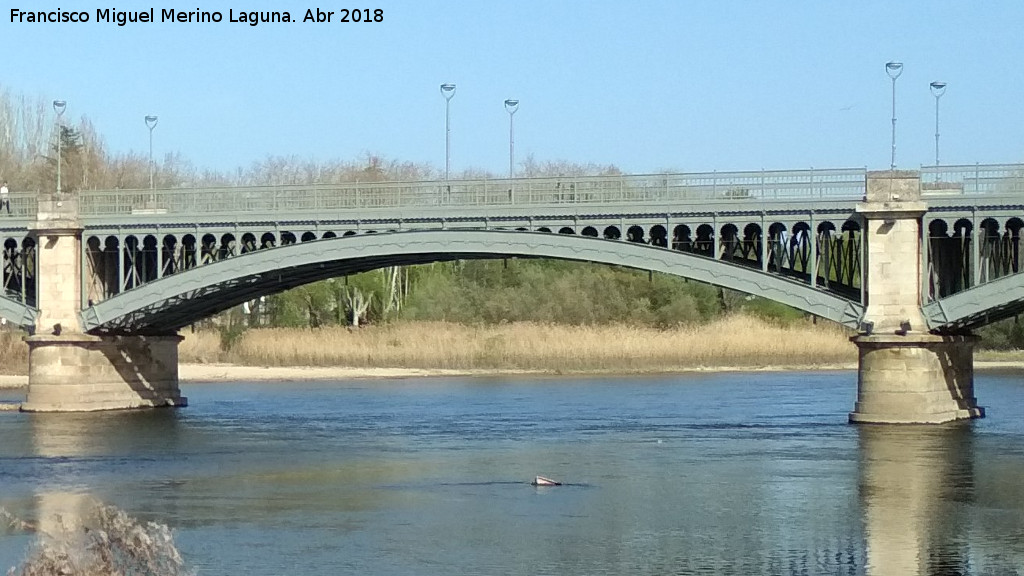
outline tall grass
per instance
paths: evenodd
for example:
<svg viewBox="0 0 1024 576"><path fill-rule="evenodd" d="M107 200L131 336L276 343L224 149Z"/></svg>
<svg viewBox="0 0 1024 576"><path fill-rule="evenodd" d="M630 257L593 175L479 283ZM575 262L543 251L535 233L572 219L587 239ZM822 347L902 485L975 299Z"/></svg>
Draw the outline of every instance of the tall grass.
<svg viewBox="0 0 1024 576"><path fill-rule="evenodd" d="M247 331L227 353L220 350L217 333L187 334L180 353L181 362L226 362L249 365L296 366L397 367L427 369L496 369L558 371L665 371L711 367L806 366L855 363L857 350L839 326L804 323L777 325L753 317L733 316L712 323L664 330L621 325L605 326L573 326L526 323L470 326L443 322L400 323L352 330L338 326L315 329L259 329Z"/></svg>
<svg viewBox="0 0 1024 576"><path fill-rule="evenodd" d="M218 331L210 330L201 330L193 332L184 329L181 333L184 339L179 346L179 361L187 363L217 363L228 362L227 352L222 349L222 342Z"/></svg>
<svg viewBox="0 0 1024 576"><path fill-rule="evenodd" d="M492 325L469 325L441 322L414 322L365 327L354 331L344 327L326 327L318 329L274 328L248 330L234 341L230 349L224 351L222 335L216 331L182 332L185 338L179 349L179 360L186 363L228 363L265 366L332 366L388 368L571 371L666 371L707 367L806 366L855 363L856 351L844 329L829 323L815 325L805 322L778 324L748 316L732 316L709 323L668 329L622 325L578 326L532 323L515 323ZM0 374L27 374L27 347L20 332L0 332Z"/></svg>
<svg viewBox="0 0 1024 576"><path fill-rule="evenodd" d="M25 333L18 331L12 331L4 330L0 332L0 374L26 374L28 370L28 346L24 340Z"/></svg>

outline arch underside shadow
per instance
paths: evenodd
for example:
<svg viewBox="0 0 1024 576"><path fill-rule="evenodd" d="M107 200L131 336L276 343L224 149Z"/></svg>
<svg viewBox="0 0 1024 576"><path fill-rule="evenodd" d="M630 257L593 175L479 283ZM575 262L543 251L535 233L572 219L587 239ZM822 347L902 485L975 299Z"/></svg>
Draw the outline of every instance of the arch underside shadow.
<svg viewBox="0 0 1024 576"><path fill-rule="evenodd" d="M993 280L929 303L921 307L930 331L943 333L960 332L980 327L1024 312L1024 273L1018 273Z"/></svg>
<svg viewBox="0 0 1024 576"><path fill-rule="evenodd" d="M811 286L746 267L674 250L636 243L579 236L532 232L466 229L414 231L330 238L257 251L205 265L156 280L84 309L82 313L83 328L93 334L163 334L173 332L195 321L263 295L275 293L318 280L398 265L408 265L462 259L547 258L593 262L667 273L764 297L851 327L857 327L864 311L861 304Z"/></svg>

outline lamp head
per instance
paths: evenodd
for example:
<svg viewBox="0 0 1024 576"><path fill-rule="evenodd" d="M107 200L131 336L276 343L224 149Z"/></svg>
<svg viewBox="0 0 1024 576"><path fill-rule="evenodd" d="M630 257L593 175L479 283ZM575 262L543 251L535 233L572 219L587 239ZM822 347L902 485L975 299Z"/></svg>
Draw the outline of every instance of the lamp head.
<svg viewBox="0 0 1024 576"><path fill-rule="evenodd" d="M157 125L158 121L158 117L154 115L146 115L145 118L145 122L148 128L151 130Z"/></svg>
<svg viewBox="0 0 1024 576"><path fill-rule="evenodd" d="M944 94L947 84L944 82L936 81L930 83L930 87L933 94L936 98L940 97Z"/></svg>
<svg viewBox="0 0 1024 576"><path fill-rule="evenodd" d="M440 90L442 94L446 100L450 100L454 96L456 88L456 84L451 83L440 84Z"/></svg>
<svg viewBox="0 0 1024 576"><path fill-rule="evenodd" d="M54 110L59 117L64 113L66 106L66 101L62 100L54 100L52 104Z"/></svg>
<svg viewBox="0 0 1024 576"><path fill-rule="evenodd" d="M894 81L901 75L903 68L903 64L904 63L900 62L891 61L885 64L887 73Z"/></svg>
<svg viewBox="0 0 1024 576"><path fill-rule="evenodd" d="M505 107L509 114L513 114L517 111L519 104L519 99L506 99L504 102Z"/></svg>

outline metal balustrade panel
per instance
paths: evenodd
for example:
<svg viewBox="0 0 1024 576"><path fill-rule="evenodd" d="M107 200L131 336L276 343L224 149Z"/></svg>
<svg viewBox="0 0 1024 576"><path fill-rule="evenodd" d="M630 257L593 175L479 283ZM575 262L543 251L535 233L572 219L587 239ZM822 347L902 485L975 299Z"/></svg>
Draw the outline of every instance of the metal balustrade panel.
<svg viewBox="0 0 1024 576"><path fill-rule="evenodd" d="M992 164L988 165L976 164L970 165L927 166L921 168L922 192L926 199L930 196L947 196L951 195L970 196L1007 195L1011 196L1024 194L1024 164Z"/></svg>
<svg viewBox="0 0 1024 576"><path fill-rule="evenodd" d="M855 199L864 195L866 170L862 168L787 170L565 177L407 182L383 182L273 186L205 187L153 190L90 190L79 192L82 218L184 216L210 213L241 218L246 214L263 213L359 211L372 209L506 207L632 203L689 203L711 201L751 202L749 201ZM924 197L1004 195L1024 195L1024 164L924 166L920 170ZM35 214L34 192L12 194L13 217L31 219Z"/></svg>
<svg viewBox="0 0 1024 576"><path fill-rule="evenodd" d="M273 186L187 188L168 190L92 190L81 193L81 215L87 219L106 216L146 216L216 214L241 216L252 213L311 212L440 207L451 209L479 207L526 207L530 206L729 201L856 198L863 196L865 172L862 168L829 170L773 171L508 179L328 184Z"/></svg>

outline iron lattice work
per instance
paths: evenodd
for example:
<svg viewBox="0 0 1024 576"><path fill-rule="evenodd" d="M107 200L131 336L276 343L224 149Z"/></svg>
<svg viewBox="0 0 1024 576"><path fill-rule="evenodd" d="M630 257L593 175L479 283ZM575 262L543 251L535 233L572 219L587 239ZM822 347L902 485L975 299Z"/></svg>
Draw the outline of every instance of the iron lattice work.
<svg viewBox="0 0 1024 576"><path fill-rule="evenodd" d="M1021 254L1024 224L1024 166L985 167L981 166L949 167L939 174L929 174L927 169L922 171L922 187L930 208L923 219L924 241L922 245L922 258L925 265L921 288L924 314L932 331L940 333L959 333L1024 312L1024 295L1018 294L1018 285L1023 284ZM954 168L958 171L948 180L943 180Z"/></svg>
<svg viewBox="0 0 1024 576"><path fill-rule="evenodd" d="M529 230L430 229L413 232L356 231L312 233L205 233L158 237L127 237L122 246L120 237L87 238L88 308L84 314L86 326L95 331L164 333L257 297L315 281L396 265L455 259L543 256L603 262L645 270L662 271L769 297L760 284L775 277L793 290L803 287L818 295L841 298L840 313L826 311L803 295L792 302L786 300L785 290L777 289L780 299L812 313L854 326L859 319L860 304L847 296L859 293L859 286L844 284L847 278L859 283L859 273L837 264L836 254L849 252L848 246L859 246L859 228L851 222L842 235L831 235L832 222L820 222L816 244L809 234L788 234L789 226L776 221L774 242L751 236L741 240L729 235L735 224L722 224L723 236L716 240L698 232L695 239L686 235L691 227L683 223L675 226L670 248L666 225L655 224L645 230L639 223L627 228L626 243L617 225L602 227L561 227L556 234L548 227ZM553 241L544 237L576 239L561 250L540 251ZM293 248L315 244L314 258L307 262L294 260L302 251ZM146 301L134 300L134 292L153 284ZM98 311L118 310L119 322L97 316ZM684 265L659 260L674 254L687 256ZM772 244L779 255L772 265L765 259ZM371 259L362 255L359 249L385 250ZM435 249L416 248L416 242L434 241ZM102 306L107 299L122 302L114 306ZM252 265L264 266L254 278ZM474 247L468 239L479 239L482 247ZM383 247L391 246L396 252L389 255ZM742 270L742 282L737 279L735 270ZM817 282L813 288L810 283L812 271ZM178 276L183 284L169 282ZM622 258L628 251L634 259Z"/></svg>
<svg viewBox="0 0 1024 576"><path fill-rule="evenodd" d="M1024 294L1020 294L1020 286L1024 285L1021 256L1024 209L1023 205L980 210L971 218L930 219L926 248L927 274L923 291L925 298L924 311L930 327L936 331L947 333L962 332L1024 312ZM1012 211L1021 216L1008 216L1007 211ZM985 213L994 215L982 217Z"/></svg>
<svg viewBox="0 0 1024 576"><path fill-rule="evenodd" d="M18 326L31 332L34 328L35 319L38 314L36 307L37 279L37 246L36 239L28 236L26 230L17 230L5 229L3 240L3 263L2 272L3 292L0 296L0 316Z"/></svg>
<svg viewBox="0 0 1024 576"><path fill-rule="evenodd" d="M488 259L509 257L548 258L596 262L673 274L757 294L850 326L856 326L863 312L860 304L783 275L768 274L741 261L709 258L688 252L636 242L624 242L578 235L518 231L461 229L457 230L427 230L343 236L289 243L281 247L259 249L232 258L226 250L218 259L146 283L83 310L83 324L94 333L158 334L171 332L201 318L258 297L318 280L392 266L461 259Z"/></svg>
<svg viewBox="0 0 1024 576"><path fill-rule="evenodd" d="M9 234L3 239L3 295L10 299L24 303L30 306L35 306L36 300L36 240L22 232L17 236Z"/></svg>

